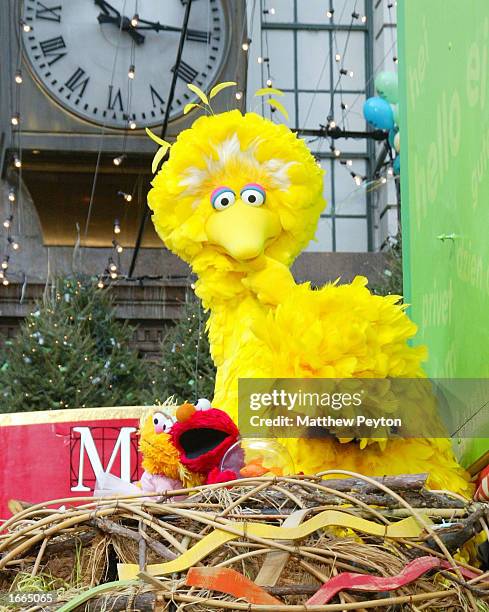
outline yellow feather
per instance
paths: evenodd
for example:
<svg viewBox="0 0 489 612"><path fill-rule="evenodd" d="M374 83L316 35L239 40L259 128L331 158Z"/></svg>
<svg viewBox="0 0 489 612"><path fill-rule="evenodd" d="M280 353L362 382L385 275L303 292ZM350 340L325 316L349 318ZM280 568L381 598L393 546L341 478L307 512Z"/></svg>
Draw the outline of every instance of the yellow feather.
<svg viewBox="0 0 489 612"><path fill-rule="evenodd" d="M207 97L203 91L199 88L196 86L192 84L187 84L188 89L189 89L197 95L204 104L208 105L209 101Z"/></svg>
<svg viewBox="0 0 489 612"><path fill-rule="evenodd" d="M237 83L232 81L228 81L230 82L225 82L218 84L211 89L209 96L210 99L214 98L216 95L226 88L237 85Z"/></svg>
<svg viewBox="0 0 489 612"><path fill-rule="evenodd" d="M170 144L155 134L148 128L145 129L145 130L148 136L155 142L161 146L166 146L167 148L171 146Z"/></svg>
<svg viewBox="0 0 489 612"><path fill-rule="evenodd" d="M266 87L268 88L261 88L256 91L254 95L257 96L261 96L273 94L274 95L283 96L284 92L276 88Z"/></svg>
<svg viewBox="0 0 489 612"><path fill-rule="evenodd" d="M287 121L289 120L289 116L287 111L282 103L277 100L273 99L275 98L271 98L265 101L265 102L277 110L285 117Z"/></svg>
<svg viewBox="0 0 489 612"><path fill-rule="evenodd" d="M193 103L189 103L185 105L183 113L186 114L192 110L192 109L200 106L199 104Z"/></svg>
<svg viewBox="0 0 489 612"><path fill-rule="evenodd" d="M152 162L152 170L153 174L156 173L158 166L160 162L163 158L167 151L169 147L165 147L161 146L158 150L155 155Z"/></svg>

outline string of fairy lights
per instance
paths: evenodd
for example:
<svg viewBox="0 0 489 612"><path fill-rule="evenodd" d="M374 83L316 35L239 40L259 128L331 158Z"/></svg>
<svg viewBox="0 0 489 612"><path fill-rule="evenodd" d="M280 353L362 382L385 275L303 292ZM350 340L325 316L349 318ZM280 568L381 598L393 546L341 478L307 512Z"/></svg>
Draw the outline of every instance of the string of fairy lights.
<svg viewBox="0 0 489 612"><path fill-rule="evenodd" d="M341 116L341 124L343 129L348 129L348 115L352 112L356 102L358 101L363 93L358 95L356 99L350 106L344 101L343 90L342 77L347 76L353 79L354 75L353 70L347 68L344 63L352 31L352 26L356 23L367 24L367 15L361 15L357 8L358 0L355 0L350 23L346 36L345 45L341 53L337 40L337 32L333 29L333 42L335 49L335 62L340 65L339 72L339 76L335 85L331 99L330 115L328 118L327 128L334 128L338 125L334 119L333 108L334 96L339 89ZM352 167L353 163L353 159L342 159L341 152L336 146L332 138L331 140L330 149L340 163L341 166L345 168L353 180L357 188L364 186L371 192L370 186L373 181L366 176L354 171ZM374 177L374 183L379 187L387 183L387 178L384 176ZM334 9L330 9L326 14L331 20L334 16ZM374 75L373 75L365 82L365 91L374 76ZM389 176L393 175L392 168L389 168ZM344 199L347 201L349 196ZM342 14L339 19L341 21Z"/></svg>
<svg viewBox="0 0 489 612"><path fill-rule="evenodd" d="M14 11L10 16L10 22L15 26L9 29L13 38L8 49L16 48L15 72L10 75L13 82L11 93L11 116L10 120L11 130L12 153L8 175L8 193L5 214L2 224L5 231L5 241L0 266L0 279L4 286L8 286L10 282L8 270L12 263L14 255L20 248L20 243L14 234L14 226L19 230L18 212L22 195L22 128L21 105L21 94L23 81L22 62L22 33L29 33L32 28L25 20ZM10 73L12 70L12 64L10 60Z"/></svg>
<svg viewBox="0 0 489 612"><path fill-rule="evenodd" d="M113 282L118 279L133 280L141 281L141 278L129 277L121 273L120 268L120 255L123 251L123 247L119 239L122 230L120 218L115 218L113 225L113 232L112 249L108 257L107 264L103 273L98 276L98 287L102 288L111 281ZM127 143L128 133L138 127L134 116L131 117L131 104L133 93L133 87L136 80L137 73L136 66L136 47L133 40L131 47L130 62L127 75L128 80L127 97L127 127L124 133L122 148L121 152L113 158L113 163L116 168L122 168L127 157L126 149ZM132 193L119 190L118 194L127 203L131 203L134 198L134 193L138 184L139 186L142 176L140 173L135 182ZM135 10L133 16L130 21L132 27L137 27L139 23L138 4L138 0L135 0ZM210 44L209 38L206 43L206 53L208 56ZM210 25L210 9L208 8L207 18ZM141 200L138 196L138 204ZM236 97L240 99L237 92ZM136 246L136 250L140 247Z"/></svg>
<svg viewBox="0 0 489 612"><path fill-rule="evenodd" d="M357 9L358 0L355 0L346 32L345 44L341 50L337 38L337 30L332 28L332 41L334 49L334 61L338 68L338 76L330 96L330 105L327 119L326 128L335 129L339 125L335 118L334 107L335 94L339 94L340 99L341 119L340 123L344 129L347 123L348 111L352 110L345 101L343 91L343 83L345 78L354 79L355 71L347 63L350 38L353 31L353 26L358 24L365 25L367 21L367 15L360 13ZM343 159L341 150L335 143L334 139L330 138L330 150L333 158L338 160L347 170L355 183L356 187L362 186L367 177L353 171L353 159ZM266 86L272 87L271 68L269 54L268 28L264 28L264 47L257 61L266 68ZM331 53L328 52L321 67L315 88L307 109L302 127L305 128L309 119L325 71L330 61ZM342 23L347 7L347 3L343 3L343 7L336 20L335 9L331 6L326 11L325 16L332 23ZM263 9L263 20L266 25L268 17L277 15L276 9L270 6ZM319 143L315 155L319 155L325 138L319 138ZM246 52L249 48L249 44L246 44Z"/></svg>
<svg viewBox="0 0 489 612"><path fill-rule="evenodd" d="M367 16L361 14L357 9L357 0L356 0L351 15L351 21L346 36L345 46L341 53L337 41L336 30L333 30L333 43L335 47L335 62L340 65L339 75L331 97L330 113L326 127L332 129L337 127L333 111L334 95L339 89L341 114L341 124L343 129L348 129L348 117L363 96L363 92L359 93L349 106L343 99L342 77L348 76L354 78L354 72L345 66L344 61L347 54L348 44L352 30L352 26L356 23L367 24ZM341 152L331 138L330 149L341 165L349 172L357 188L364 187L369 192L386 185L389 179L399 180L394 175L392 164L392 155L390 152L388 162L382 165L381 169L376 171L375 175L371 178L356 172L352 169L353 159L343 159ZM365 91L374 79L379 68L383 66L388 57L397 44L392 27L391 32L392 44L365 83ZM389 11L389 20L390 24L394 23L391 10L397 5L397 1L390 1L386 4ZM327 17L332 20L334 16L334 9L330 8L327 12ZM395 53L393 58L394 64L399 62ZM339 18L340 22L346 7L346 3ZM344 201L348 201L351 194L348 194Z"/></svg>
<svg viewBox="0 0 489 612"><path fill-rule="evenodd" d="M395 25L393 10L397 5L397 0L387 0L387 6L389 17L389 27L391 34L391 43L382 57L374 67L372 73L365 83L365 91L374 80L379 70L383 68L391 53L393 53L392 60L395 65L399 64L396 50L397 46L397 40L394 33ZM399 182L399 177L394 175L392 164L392 153L389 149L388 162L382 165L382 169L384 173L378 171L378 176L375 176L370 179L365 176L351 175L358 187L365 183L366 188L371 191L386 184L389 178ZM354 109L363 96L363 92L357 95L345 112L343 119L346 121L349 114L354 112Z"/></svg>
<svg viewBox="0 0 489 612"><path fill-rule="evenodd" d="M127 123L123 137L122 151L112 159L115 168L120 168L127 157L126 151L128 131L137 129L137 125L130 113L133 93L133 83L136 76L136 60L135 41L131 45L129 64L127 70L127 88L126 103L127 113L125 119ZM115 218L113 222L113 230L112 247L108 254L104 271L98 278L97 286L102 289L108 280L116 281L119 275L120 259L123 248L119 241L119 236L121 232L121 223L119 218ZM101 130L96 166L93 178L91 195L85 225L85 239L87 236L95 197L95 193L106 132L106 121L104 121ZM119 26L119 33L113 59L110 84L111 90L114 84L118 60L123 23L121 19ZM125 202L130 203L134 195L118 189L117 196L121 197ZM138 0L135 0L135 7L131 23L133 27L137 26L139 21L138 10ZM124 15L127 0L123 0L122 13Z"/></svg>

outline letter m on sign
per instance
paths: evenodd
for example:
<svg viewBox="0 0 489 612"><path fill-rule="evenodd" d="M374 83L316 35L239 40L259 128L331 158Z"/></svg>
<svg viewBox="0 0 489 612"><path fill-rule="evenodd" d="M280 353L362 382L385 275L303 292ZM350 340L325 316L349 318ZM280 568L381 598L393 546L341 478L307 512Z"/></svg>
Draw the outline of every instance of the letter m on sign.
<svg viewBox="0 0 489 612"><path fill-rule="evenodd" d="M138 465L136 427L120 427L80 426L71 428L70 445L70 454L71 462L70 471L71 491L77 492L81 491L85 492L93 490L97 479L103 473L112 471L124 481L129 482L138 478Z"/></svg>

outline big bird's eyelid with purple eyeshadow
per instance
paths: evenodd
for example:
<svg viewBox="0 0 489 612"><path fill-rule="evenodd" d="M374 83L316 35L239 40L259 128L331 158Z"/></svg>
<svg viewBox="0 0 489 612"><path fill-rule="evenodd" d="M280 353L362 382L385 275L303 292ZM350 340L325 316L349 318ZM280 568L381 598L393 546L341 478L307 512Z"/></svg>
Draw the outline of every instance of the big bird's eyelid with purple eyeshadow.
<svg viewBox="0 0 489 612"><path fill-rule="evenodd" d="M266 190L260 185L256 183L249 183L242 188L240 192L240 196L246 204L253 206L260 206L265 203L266 199Z"/></svg>
<svg viewBox="0 0 489 612"><path fill-rule="evenodd" d="M222 210L229 207L234 203L236 199L236 195L234 191L230 188L226 186L220 186L212 191L210 198L211 203L213 207L217 210Z"/></svg>

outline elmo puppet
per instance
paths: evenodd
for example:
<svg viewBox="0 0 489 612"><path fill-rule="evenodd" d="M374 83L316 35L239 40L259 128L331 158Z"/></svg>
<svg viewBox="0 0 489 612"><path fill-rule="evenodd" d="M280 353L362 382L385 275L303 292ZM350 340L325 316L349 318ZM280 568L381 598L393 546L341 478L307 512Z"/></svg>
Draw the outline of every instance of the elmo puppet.
<svg viewBox="0 0 489 612"><path fill-rule="evenodd" d="M236 478L236 473L231 470L221 471L219 467L225 452L239 439L239 432L233 421L225 412L212 407L208 400L200 399L195 406L189 403L182 404L176 411L176 423L172 426L170 433L173 444L180 453L180 462L192 472L201 475L206 484L210 484L232 480Z"/></svg>

